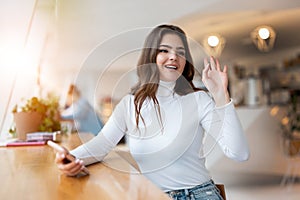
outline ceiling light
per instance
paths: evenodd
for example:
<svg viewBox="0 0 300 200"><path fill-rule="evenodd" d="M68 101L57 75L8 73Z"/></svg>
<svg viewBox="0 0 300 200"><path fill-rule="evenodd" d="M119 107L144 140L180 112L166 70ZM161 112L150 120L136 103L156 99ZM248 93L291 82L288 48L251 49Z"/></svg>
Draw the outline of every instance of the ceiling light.
<svg viewBox="0 0 300 200"><path fill-rule="evenodd" d="M214 47L216 47L219 43L219 38L217 36L213 35L212 35L208 37L207 41L209 46Z"/></svg>
<svg viewBox="0 0 300 200"><path fill-rule="evenodd" d="M251 32L251 38L253 42L258 49L263 52L267 52L271 50L273 47L275 42L276 34L273 28L269 26L260 26L256 28Z"/></svg>
<svg viewBox="0 0 300 200"><path fill-rule="evenodd" d="M205 36L203 41L202 44L203 45L205 50L208 55L211 55L215 57L219 57L220 56L222 52L224 47L225 47L225 40L221 35L217 34L210 34L206 36Z"/></svg>
<svg viewBox="0 0 300 200"><path fill-rule="evenodd" d="M260 37L260 38L265 39L269 38L270 37L270 33L268 29L266 28L260 28L258 32L258 33Z"/></svg>

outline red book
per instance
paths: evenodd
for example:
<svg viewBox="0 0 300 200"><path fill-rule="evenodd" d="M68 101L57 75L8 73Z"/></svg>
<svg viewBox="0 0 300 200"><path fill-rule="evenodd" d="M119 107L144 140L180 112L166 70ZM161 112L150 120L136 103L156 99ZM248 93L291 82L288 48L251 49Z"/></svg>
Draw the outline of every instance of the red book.
<svg viewBox="0 0 300 200"><path fill-rule="evenodd" d="M44 145L47 143L44 141L29 141L31 142L27 141L14 141L16 142L7 143L6 145L7 147L11 147L26 146L39 146Z"/></svg>

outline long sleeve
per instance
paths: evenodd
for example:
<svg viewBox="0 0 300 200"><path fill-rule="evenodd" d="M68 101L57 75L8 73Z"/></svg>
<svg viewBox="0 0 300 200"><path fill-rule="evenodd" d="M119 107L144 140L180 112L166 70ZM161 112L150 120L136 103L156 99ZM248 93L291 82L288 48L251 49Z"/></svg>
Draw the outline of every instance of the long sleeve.
<svg viewBox="0 0 300 200"><path fill-rule="evenodd" d="M71 151L69 152L73 155L77 158L78 158L84 161L84 165L87 165L102 161L104 157L108 154L110 150L114 148L115 145L108 140L104 135L100 133L95 137L86 143L82 145Z"/></svg>
<svg viewBox="0 0 300 200"><path fill-rule="evenodd" d="M216 109L216 112L219 112L219 116L224 116L224 118L221 137L220 136L219 144L223 150L224 153L230 158L239 161L243 161L248 160L250 154L248 145L244 132L233 105L232 100L225 108L221 109Z"/></svg>
<svg viewBox="0 0 300 200"><path fill-rule="evenodd" d="M223 151L226 156L232 159L239 161L246 161L249 157L249 149L248 144L245 137L244 132L236 112L232 101L226 105L219 107L215 107L213 100L207 101L207 98L204 110L205 115L202 121L202 125L207 133L211 135L217 142Z"/></svg>
<svg viewBox="0 0 300 200"><path fill-rule="evenodd" d="M124 119L123 104L121 104L115 108L114 112L108 121L104 126L99 134L92 139L86 143L71 151L71 154L78 158L82 159L83 160L85 165L88 165L97 162L102 161L105 156L115 147L124 135L125 134L124 129L126 128L120 128L120 124L124 124L122 125L125 126L125 123L123 123Z"/></svg>

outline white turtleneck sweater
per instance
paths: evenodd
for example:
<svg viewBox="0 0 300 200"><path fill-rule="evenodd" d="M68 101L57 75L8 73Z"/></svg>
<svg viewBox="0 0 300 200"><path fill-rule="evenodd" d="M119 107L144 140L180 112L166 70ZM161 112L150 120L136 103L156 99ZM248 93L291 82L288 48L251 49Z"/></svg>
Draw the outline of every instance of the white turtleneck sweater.
<svg viewBox="0 0 300 200"><path fill-rule="evenodd" d="M243 161L248 159L249 155L248 146L241 126L232 102L221 107L216 107L212 98L206 92L201 91L182 96L172 93L176 82L166 82L160 81L160 85L157 92L157 98L159 102L160 112L158 111L158 107L150 100L146 100L143 105L141 111L144 123L140 119L139 129L136 129L134 99L134 95L129 95L125 96L116 107L112 115L99 134L90 141L72 151L73 155L84 160L86 164L102 160L105 156L118 142L126 133L129 148L132 155L138 164L142 173L149 179L164 191L190 188L212 179L205 165L205 158L206 154L203 150L203 141L204 133L210 134L216 140L216 144L220 145L225 155L234 160Z"/></svg>

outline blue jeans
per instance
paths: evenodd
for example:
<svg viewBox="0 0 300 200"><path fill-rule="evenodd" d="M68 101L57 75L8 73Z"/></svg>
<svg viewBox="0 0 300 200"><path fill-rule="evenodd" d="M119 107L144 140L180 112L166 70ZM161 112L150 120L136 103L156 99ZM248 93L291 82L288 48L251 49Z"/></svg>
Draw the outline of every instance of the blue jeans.
<svg viewBox="0 0 300 200"><path fill-rule="evenodd" d="M217 188L212 180L209 181L202 184L189 189L186 189L174 190L166 192L173 200L223 200L223 198L221 197L219 189Z"/></svg>

